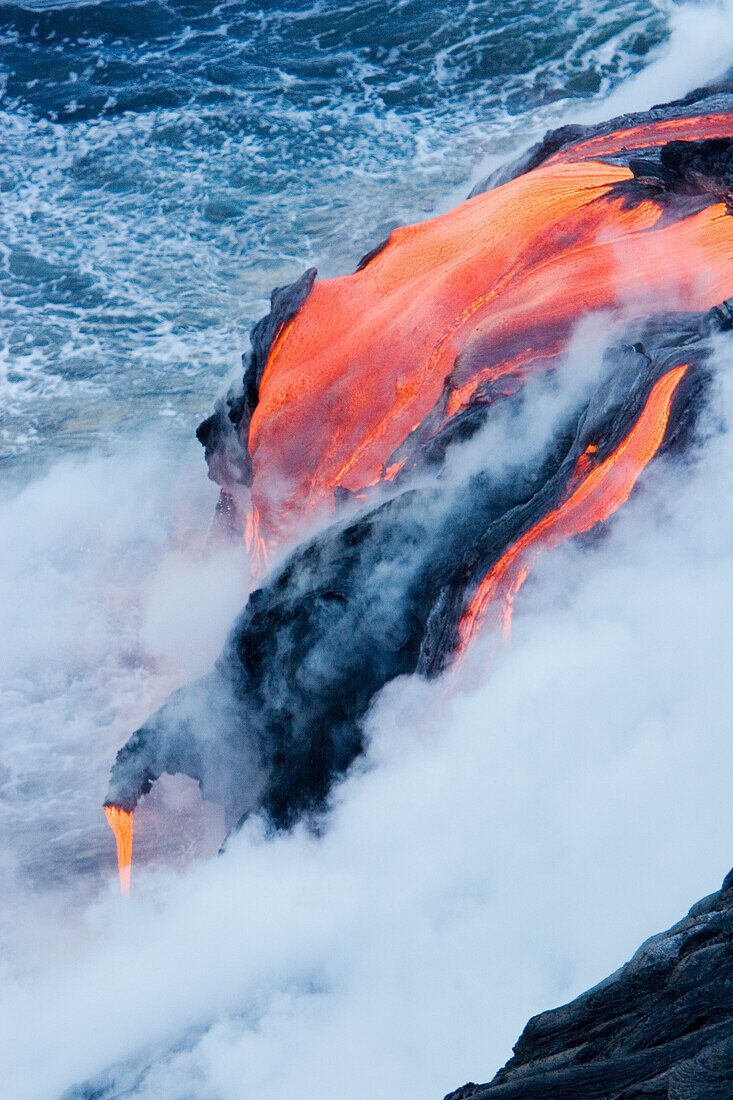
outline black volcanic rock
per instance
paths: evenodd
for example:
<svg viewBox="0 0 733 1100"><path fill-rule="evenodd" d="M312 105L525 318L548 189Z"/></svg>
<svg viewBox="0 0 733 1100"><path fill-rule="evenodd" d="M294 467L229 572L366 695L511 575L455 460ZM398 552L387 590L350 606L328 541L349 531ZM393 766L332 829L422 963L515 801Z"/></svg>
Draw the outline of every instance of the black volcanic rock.
<svg viewBox="0 0 733 1100"><path fill-rule="evenodd" d="M243 518L238 511L239 487L249 487L252 482L252 467L247 442L251 419L258 400L259 387L271 347L279 331L298 311L310 293L317 274L316 268L309 268L291 285L276 288L272 291L270 312L256 323L251 334L251 350L242 356L244 373L241 385L233 385L225 396L219 399L211 416L199 424L196 433L197 439L204 447L210 479L220 485L221 492L216 514L222 529L242 536ZM368 262L369 256L362 263Z"/></svg>
<svg viewBox="0 0 733 1100"><path fill-rule="evenodd" d="M647 940L625 966L569 1004L530 1019L514 1048L514 1056L488 1085L468 1084L446 1096L445 1100L725 1100L733 1099L733 870L718 891L694 905L686 917L670 929Z"/></svg>

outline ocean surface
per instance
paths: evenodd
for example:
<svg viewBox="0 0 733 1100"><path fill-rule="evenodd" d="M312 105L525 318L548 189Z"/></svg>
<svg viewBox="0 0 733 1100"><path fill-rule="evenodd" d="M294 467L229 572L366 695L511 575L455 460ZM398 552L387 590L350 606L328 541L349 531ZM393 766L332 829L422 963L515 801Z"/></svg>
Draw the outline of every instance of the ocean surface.
<svg viewBox="0 0 733 1100"><path fill-rule="evenodd" d="M415 868L398 870L385 883L359 814L371 796L358 786L346 798L348 826L323 856L303 836L272 850L252 836L246 853L214 860L224 832L221 819L186 782L162 780L136 813L133 918L119 913L113 840L100 811L109 767L119 746L171 690L210 668L249 587L245 549L212 550L206 541L216 496L193 432L240 366L252 324L267 310L269 293L314 264L321 275L345 273L394 226L430 217L464 198L480 175L558 124L644 107L688 90L733 63L730 8L640 0L281 0L277 2L54 2L0 3L0 834L0 979L17 991L13 1018L50 1047L42 1088L18 1052L18 1097L59 1096L67 1086L138 1051L168 1013L171 1035L229 1020L210 1052L143 1081L139 1067L116 1096L280 1099L306 1075L318 1097L427 1096L415 1067L424 1063L435 1093L493 1074L529 1013L568 998L615 967L637 943L717 884L716 839L701 857L694 828L708 828L705 791L676 824L664 816L675 786L659 786L657 826L690 839L682 873L662 832L645 846L641 780L596 835L591 813L581 854L556 822L586 781L591 800L614 774L655 775L643 752L656 711L635 742L625 712L618 718L617 758L586 762L582 738L559 755L556 803L543 788L514 788L534 760L531 745L517 768L510 748L522 733L509 724L498 773L490 838L467 844L473 867L457 872L450 825L431 841L436 871L477 921L455 933L450 899L431 910L432 885L416 887L401 924L384 900ZM409 764L415 716L424 706L442 715L453 740L490 706L512 713L522 691L502 685L500 669L494 695L450 715L409 687L383 721L399 750L384 766L378 797L418 852L431 827L411 819L396 785L444 806L456 793L451 761ZM212 985L178 987L171 951L192 958L218 935L246 971L233 904L242 912L267 889L280 901L260 922L273 938L253 997L228 991L229 963L211 956ZM409 993L446 1010L414 1018L400 1053L373 1032L374 1020L400 1020L415 1006L383 1004L368 982L349 1000L355 972L380 974L378 928L394 933L393 967ZM167 994L150 977L148 1012L115 1031L99 973L114 985L138 946L148 942ZM607 609L589 582L577 600L589 639L568 650L573 661L614 646L613 610L624 601L607 586ZM517 863L541 884L515 909L500 909L492 947L476 948L480 916ZM339 955L337 917L350 898L361 917L374 905L372 925L344 918L362 958ZM689 512L680 513L676 581L683 590L696 549L685 542ZM646 544L632 529L604 576L620 576ZM494 1000L466 976L475 962L497 968ZM565 889L584 894L586 909L564 931ZM358 1037L361 1055L329 1062L329 1044ZM362 844L365 880L351 898L354 845ZM638 892L638 904L620 908L613 872ZM440 1063L440 1031L457 1021L450 1058ZM170 914L171 898L197 916L181 931ZM645 602L637 593L628 614L629 637L645 636L635 617ZM56 1026L53 992L67 1003L68 1033ZM705 553L728 546L728 527L710 532ZM536 838L558 837L556 877L543 847ZM340 1092L360 1065L366 1091ZM607 938L596 935L602 912L614 913ZM245 867L230 898L232 859ZM377 853L396 847L377 827ZM519 637L517 679L529 656ZM657 567L648 557L636 565L652 579ZM600 846L612 877L601 882ZM296 930L284 913L305 910ZM410 923L429 911L431 930ZM686 759L682 740L668 760Z"/></svg>
<svg viewBox="0 0 733 1100"><path fill-rule="evenodd" d="M427 3L423 0L204 4L187 2L0 4L0 349L0 466L10 487L62 455L111 446L150 423L169 433L189 434L238 363L253 321L264 311L270 291L315 264L322 273L347 272L392 226L425 218L464 194L482 164L540 133L575 102L599 99L640 68L665 37L666 19L658 4L643 0L497 0Z"/></svg>

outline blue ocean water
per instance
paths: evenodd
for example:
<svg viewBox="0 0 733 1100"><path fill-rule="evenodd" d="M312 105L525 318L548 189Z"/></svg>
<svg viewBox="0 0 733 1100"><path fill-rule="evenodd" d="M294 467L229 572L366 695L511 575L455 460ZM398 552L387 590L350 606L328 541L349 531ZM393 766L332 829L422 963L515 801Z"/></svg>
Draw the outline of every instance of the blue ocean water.
<svg viewBox="0 0 733 1100"><path fill-rule="evenodd" d="M253 321L264 311L271 287L291 280L312 263L323 273L345 272L394 225L420 219L464 195L483 162L540 133L577 103L601 98L640 67L666 34L667 18L655 0L443 0L437 4L416 0L282 0L256 4L235 0L215 4L153 0L89 3L0 3L0 468L6 489L26 481L64 454L111 448L123 437L157 423L170 436L185 440L237 366Z"/></svg>

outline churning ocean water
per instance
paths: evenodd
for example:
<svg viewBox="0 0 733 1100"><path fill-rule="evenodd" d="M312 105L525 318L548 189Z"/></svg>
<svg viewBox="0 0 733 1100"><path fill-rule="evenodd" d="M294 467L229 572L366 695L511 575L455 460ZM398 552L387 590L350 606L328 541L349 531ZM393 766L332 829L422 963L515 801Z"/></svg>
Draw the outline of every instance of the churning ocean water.
<svg viewBox="0 0 733 1100"><path fill-rule="evenodd" d="M136 815L135 870L147 908L120 931L113 841L100 810L110 764L119 745L171 690L209 668L248 590L244 550L206 550L215 497L194 430L238 369L252 323L266 311L269 292L314 264L322 275L348 272L392 227L431 216L466 196L481 173L560 122L599 117L682 94L733 61L731 22L725 10L638 0L281 0L271 3L128 0L94 3L29 1L0 4L0 637L2 976L18 992L17 1020L47 1046L48 1068L36 1079L20 1051L12 1096L55 1096L78 1080L132 1057L147 1041L162 1042L194 1027L200 1053L139 1062L120 1095L282 1098L297 1080L303 1096L429 1095L416 1067L424 1066L435 1097L471 1074L491 1077L528 1014L580 991L725 872L712 854L659 897L640 888L658 866L649 855L630 876L642 899L602 949L593 940L594 911L572 931L572 944L562 942L559 895L549 903L559 938L520 972L512 965L538 931L529 922L499 945L498 989L522 988L500 1020L481 989L460 984L466 1015L441 1063L428 1024L415 1023L392 1065L371 1024L396 1018L353 973L373 965L369 950L353 966L311 966L307 932L270 921L272 964L249 999L227 988L222 960L210 962L214 985L176 984L185 959L206 951L199 924L178 934L154 924L169 901L210 913L212 937L219 919L259 895L256 881L228 895L218 851L222 822L186 783L161 783ZM275 895L287 879L322 895L306 898L303 928L315 928L325 910L335 924L312 938L326 955L350 884L341 871L354 856L347 839L366 835L359 814L370 794L357 787L341 846L322 859L303 836L274 850L271 879L257 837L248 856ZM162 958L159 990L147 959L152 1009L126 1001L122 1013L141 1027L94 1027L116 996L113 964L89 971L91 950L124 968L150 933ZM405 945L392 960L406 991L431 1003L418 944L433 934L404 918ZM439 910L435 927L450 929L434 950L447 953L439 994L450 1011L451 978L471 963L471 936L450 932L451 912ZM390 806L392 780L443 797L434 772L399 760L384 768L384 804ZM545 830L552 814L534 789L516 797L531 836ZM75 985L61 965L78 966L78 987L70 995L68 1031L54 1023L49 993ZM356 908L397 885L367 860L370 885L350 899ZM328 1060L329 1034L339 1046L358 1033L362 1056ZM454 883L456 897L492 899L463 871ZM596 857L589 851L570 860L569 890ZM530 846L526 834L492 871L497 877ZM607 861L617 869L635 848L628 837ZM452 864L451 846L433 838L437 866ZM236 955L236 922L225 918L223 940ZM339 1091L358 1065L366 1087ZM409 818L403 824L411 840L425 833ZM509 792L515 769L497 764ZM329 1013L343 1022L343 1032L328 1032ZM186 875L210 875L185 892ZM344 921L368 945L371 932ZM292 867L312 870L304 886ZM214 1018L226 1029L210 1038Z"/></svg>
<svg viewBox="0 0 733 1100"><path fill-rule="evenodd" d="M665 35L666 21L658 5L642 0L451 2L267 3L43 3L0 4L2 327L0 458L11 484L64 455L110 445L162 417L172 419L185 438L233 370L272 287L293 280L311 263L323 273L346 272L393 226L426 217L466 190L481 163L542 131L573 101L601 98L638 69Z"/></svg>

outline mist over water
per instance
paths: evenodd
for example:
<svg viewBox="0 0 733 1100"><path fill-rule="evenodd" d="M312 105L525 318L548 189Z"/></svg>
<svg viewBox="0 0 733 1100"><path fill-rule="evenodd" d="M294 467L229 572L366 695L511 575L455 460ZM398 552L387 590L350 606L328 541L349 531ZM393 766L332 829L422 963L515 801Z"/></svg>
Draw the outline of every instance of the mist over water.
<svg viewBox="0 0 733 1100"><path fill-rule="evenodd" d="M103 1096L262 1096L275 1100L297 1089L303 1097L437 1096L467 1078L486 1079L507 1056L528 1015L568 999L615 968L648 935L677 919L694 899L717 886L729 863L731 743L725 723L733 701L728 666L729 614L720 594L733 579L730 375L722 374L705 444L688 461L658 463L600 544L566 547L543 558L516 601L512 644L495 657L487 679L487 645L478 646L465 666L439 682L399 681L384 692L370 721L371 753L340 789L324 836L317 840L302 830L275 840L261 836L255 822L231 842L224 857L192 861L184 871L136 862L130 904L120 903L110 851L106 889L74 920L25 901L22 980L7 983L2 1022L4 1077L14 1097L54 1096L90 1075ZM165 833L169 809L161 806L148 827ZM56 965L39 965L39 940Z"/></svg>
<svg viewBox="0 0 733 1100"><path fill-rule="evenodd" d="M427 216L467 193L482 168L558 121L601 116L681 94L733 61L727 9L630 4L421 4L381 4L25 4L0 7L2 178L0 182L0 455L4 489L0 504L2 916L0 927L5 1088L12 1097L52 1097L95 1073L117 1095L180 1097L424 1097L493 1075L530 1014L572 997L621 963L644 937L678 918L695 898L715 888L730 866L730 739L721 722L733 702L726 659L731 633L721 596L733 579L730 364L724 360L709 438L690 464L659 464L598 546L564 548L543 558L517 600L512 642L486 672L485 651L438 685L401 681L382 694L370 723L371 754L342 787L325 835L264 839L253 824L217 860L222 818L185 780L162 780L137 812L132 900L123 907L116 891L114 843L99 809L115 749L170 691L209 668L248 592L246 554L213 549L207 539L215 498L192 430L232 373L270 290L315 262L323 274L346 271L393 225Z"/></svg>

